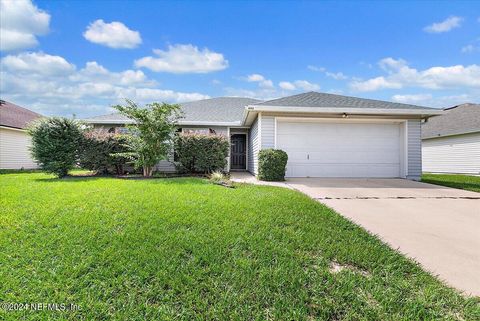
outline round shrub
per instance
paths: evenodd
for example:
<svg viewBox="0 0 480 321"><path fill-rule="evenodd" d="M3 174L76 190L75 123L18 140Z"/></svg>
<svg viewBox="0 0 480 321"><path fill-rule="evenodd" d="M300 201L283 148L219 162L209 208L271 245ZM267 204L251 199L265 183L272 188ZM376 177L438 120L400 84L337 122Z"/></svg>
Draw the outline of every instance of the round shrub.
<svg viewBox="0 0 480 321"><path fill-rule="evenodd" d="M90 130L92 131L85 132L83 140L79 147L79 164L82 168L94 171L102 174L115 173L119 175L123 174L127 159L120 154L127 152L126 141L125 136L113 133L109 133L104 130Z"/></svg>
<svg viewBox="0 0 480 321"><path fill-rule="evenodd" d="M32 138L32 144L31 151L33 159L36 160L42 169L47 172L52 173L59 177L63 177L67 175L69 170L74 167L77 159L77 149L83 138L81 126L77 121L65 118L57 117L51 118L43 118L33 124L28 130Z"/></svg>
<svg viewBox="0 0 480 321"><path fill-rule="evenodd" d="M176 136L174 145L175 157L175 162L177 169L181 172L196 173L194 172L205 173L211 173L215 171L223 171L227 164L227 160L230 144L228 138L222 135L206 134L199 134L181 133Z"/></svg>
<svg viewBox="0 0 480 321"><path fill-rule="evenodd" d="M287 153L282 150L276 149L264 149L259 152L259 168L258 179L266 181L285 181L285 176L286 166L288 159Z"/></svg>

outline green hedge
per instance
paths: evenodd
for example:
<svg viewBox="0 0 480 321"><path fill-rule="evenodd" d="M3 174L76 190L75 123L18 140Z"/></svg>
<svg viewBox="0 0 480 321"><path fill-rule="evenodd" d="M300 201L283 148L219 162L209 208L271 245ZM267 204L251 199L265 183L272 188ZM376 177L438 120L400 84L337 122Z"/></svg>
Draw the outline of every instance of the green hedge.
<svg viewBox="0 0 480 321"><path fill-rule="evenodd" d="M175 164L178 171L190 173L211 173L215 171L224 171L227 164L227 159L230 146L229 140L226 136L209 134L194 134L180 133L176 135L174 147L175 153Z"/></svg>
<svg viewBox="0 0 480 321"><path fill-rule="evenodd" d="M115 173L118 175L124 174L125 167L127 160L125 157L118 156L114 154L127 152L126 141L125 136L107 132L103 130L92 130L85 133L82 142L79 146L79 164L82 168L94 171L102 174Z"/></svg>
<svg viewBox="0 0 480 321"><path fill-rule="evenodd" d="M285 181L285 174L288 157L287 153L282 150L276 149L264 149L259 152L259 168L258 179L266 181Z"/></svg>

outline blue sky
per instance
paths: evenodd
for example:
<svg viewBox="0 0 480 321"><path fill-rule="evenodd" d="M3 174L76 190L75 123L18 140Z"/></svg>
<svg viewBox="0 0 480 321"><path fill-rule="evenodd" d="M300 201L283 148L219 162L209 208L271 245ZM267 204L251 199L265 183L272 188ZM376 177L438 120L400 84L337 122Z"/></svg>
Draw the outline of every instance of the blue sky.
<svg viewBox="0 0 480 321"><path fill-rule="evenodd" d="M1 68L0 89L2 98L47 115L73 115L84 117L111 112L110 106L128 98L144 103L155 101L179 102L219 96L243 96L268 99L312 90L437 107L447 107L459 103L480 101L480 2L407 2L352 2L196 1L186 2L132 1L51 1L1 0Z"/></svg>

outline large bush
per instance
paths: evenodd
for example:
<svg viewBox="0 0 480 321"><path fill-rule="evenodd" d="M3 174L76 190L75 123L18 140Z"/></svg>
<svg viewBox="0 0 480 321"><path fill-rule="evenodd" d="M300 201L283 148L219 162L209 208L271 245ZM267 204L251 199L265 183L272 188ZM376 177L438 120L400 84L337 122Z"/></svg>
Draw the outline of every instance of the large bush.
<svg viewBox="0 0 480 321"><path fill-rule="evenodd" d="M205 173L211 173L215 171L223 171L227 164L227 160L230 144L228 138L222 135L206 134L193 134L181 133L176 136L174 145L175 153L175 163L179 171L192 173L196 172Z"/></svg>
<svg viewBox="0 0 480 321"><path fill-rule="evenodd" d="M83 168L105 174L110 173L123 174L127 159L120 154L127 152L126 141L125 137L122 135L110 133L104 130L92 130L85 133L82 142L79 147L79 165Z"/></svg>
<svg viewBox="0 0 480 321"><path fill-rule="evenodd" d="M77 159L77 149L83 138L81 126L77 121L65 118L55 117L50 118L44 118L36 122L27 130L32 137L32 144L31 151L33 159L37 161L42 169L46 171L54 174L59 177L63 177L67 175L69 170L74 167Z"/></svg>
<svg viewBox="0 0 480 321"><path fill-rule="evenodd" d="M285 176L286 166L288 159L287 153L282 150L276 149L264 149L259 152L259 168L258 179L266 181L285 181Z"/></svg>

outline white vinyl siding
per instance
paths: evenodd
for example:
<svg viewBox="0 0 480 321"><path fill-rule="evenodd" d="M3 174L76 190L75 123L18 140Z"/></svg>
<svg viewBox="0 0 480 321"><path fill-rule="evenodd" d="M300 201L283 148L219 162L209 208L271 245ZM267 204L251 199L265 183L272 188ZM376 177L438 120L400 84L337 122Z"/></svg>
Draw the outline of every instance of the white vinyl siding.
<svg viewBox="0 0 480 321"><path fill-rule="evenodd" d="M25 131L5 128L0 128L0 169L33 169L38 168L38 166L31 157L29 149L31 145L31 140L29 135Z"/></svg>
<svg viewBox="0 0 480 321"><path fill-rule="evenodd" d="M257 117L250 127L248 134L248 171L256 175L258 172L258 155L260 142L259 131L259 117Z"/></svg>
<svg viewBox="0 0 480 321"><path fill-rule="evenodd" d="M480 174L480 132L475 133L435 138L427 139L423 140L422 152L423 162L423 169L425 172L446 173Z"/></svg>
<svg viewBox="0 0 480 321"><path fill-rule="evenodd" d="M275 148L275 117L273 116L268 116L260 115L261 119L261 149L274 148Z"/></svg>
<svg viewBox="0 0 480 321"><path fill-rule="evenodd" d="M408 120L407 126L408 136L407 142L408 146L408 169L407 178L414 180L419 180L421 176L422 170L422 164L421 125L421 120Z"/></svg>

